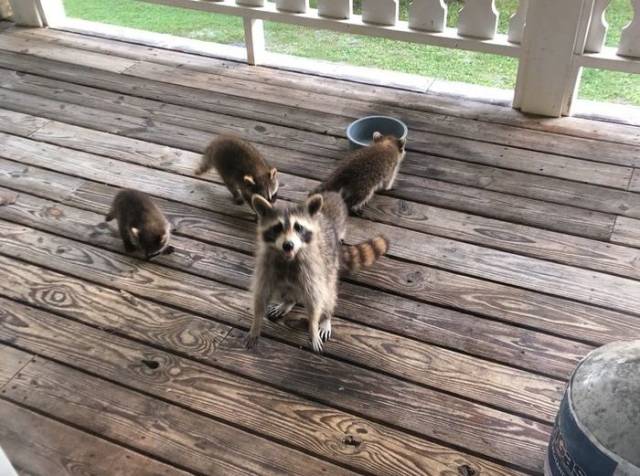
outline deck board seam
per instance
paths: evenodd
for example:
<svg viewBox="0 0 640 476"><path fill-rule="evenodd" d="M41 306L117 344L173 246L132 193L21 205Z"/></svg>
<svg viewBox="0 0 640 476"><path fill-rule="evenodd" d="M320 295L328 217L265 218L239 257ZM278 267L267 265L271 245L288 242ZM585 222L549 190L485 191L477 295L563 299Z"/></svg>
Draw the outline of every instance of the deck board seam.
<svg viewBox="0 0 640 476"><path fill-rule="evenodd" d="M543 329L539 329L525 324L504 320L467 310L432 303L423 299L391 289L381 289L374 285L348 278L341 279L350 284L360 287L364 287L375 291L379 291L411 301L434 305L438 307L460 311L484 319L509 325L562 339L571 342L576 342L592 346L599 345L595 342L569 337ZM640 316L618 309L610 309L606 307L562 296L555 295L510 284L506 284L501 281L478 277L431 265L426 265L394 256L389 258L400 262L418 265L429 269L433 269L456 275L488 282L568 301L578 303L582 305L609 310L630 318L640 318ZM115 253L121 256L129 256L121 251L114 251L102 246L93 244L40 227L27 226L13 220L5 218L1 220L21 226L66 239L92 247ZM246 289L233 283L220 280L182 268L164 265L164 267L198 277L227 286L246 291ZM216 247L232 250L250 257L250 252L223 245L215 244ZM181 233L176 234L197 242L208 243ZM546 377L557 378L549 375L539 374ZM339 315L340 319L352 320ZM384 332L393 333L380 328ZM75 204L71 205L66 204L75 208Z"/></svg>
<svg viewBox="0 0 640 476"><path fill-rule="evenodd" d="M56 416L24 403L12 398L0 395L0 400L13 404L21 408L32 412L40 416L94 437L141 455L147 458L158 461L167 465L194 476L207 476L206 474L195 471L157 455L153 454L127 443L120 442L116 439L107 436ZM49 359L45 357L39 356L42 360L46 361L55 362L53 359ZM70 368L74 367L58 362L56 362ZM99 376L93 376L95 379Z"/></svg>
<svg viewBox="0 0 640 476"><path fill-rule="evenodd" d="M117 43L133 45L135 47L150 47L156 50L164 50L188 56L193 56L201 58L210 58L217 61L235 63L246 66L246 62L228 58L222 58L207 54L201 54L190 51L183 51L137 41L129 41L122 39L107 38L97 35L92 35L88 32L80 32L66 29L64 33L80 38L85 37L103 40L107 43ZM579 135L555 132L522 124L514 124L507 121L507 119L495 120L484 119L483 122L497 125L508 126L526 131L530 130L579 139L588 139ZM437 110L414 108L404 104L403 109L436 115L469 120L478 120L465 115L442 112L442 107ZM338 78L283 69L286 73L304 76L309 76L336 81L350 82L357 85L363 82L355 81L348 78ZM389 85L384 85L365 83L369 86L386 89L398 93L408 93L421 94L429 99L428 91L418 93ZM204 71L195 67L177 62L158 62L157 64L177 67L180 66L190 70L215 74L209 71ZM499 107L495 105L462 98L458 100L464 100L474 104L478 103L485 107ZM88 51L94 51L93 49L79 45L70 46L62 44L61 46ZM123 58L151 62L140 55L132 55L132 57L122 56ZM626 142L598 139L599 141L617 144L629 144ZM601 121L597 119L584 119L589 121L610 123L610 121ZM395 105L388 101L380 101L381 105ZM328 96L341 97L327 92L322 93ZM281 70L274 67L265 67L271 70ZM363 102L369 102L371 100L357 99ZM502 109L512 109L501 105ZM112 52L108 54L116 54Z"/></svg>
<svg viewBox="0 0 640 476"><path fill-rule="evenodd" d="M407 434L422 440L428 441L464 454L469 455L529 474L536 474L532 471L512 463L451 443L381 419L377 417L372 417L342 405L336 405L332 402L316 399L294 391L288 390L256 378L226 369L219 369L223 372L292 395L297 398L311 402L369 422ZM96 378L101 379L152 399L158 400L170 405L176 406L205 418L211 419L233 427L247 433L293 449L353 471L362 472L362 470L353 468L348 465L337 460L326 457L322 457L309 451L305 448L289 444L286 440L268 436L250 428L235 424L230 420L225 420L179 402L168 399L145 390L141 390L126 384L105 377L69 363L46 355L31 351L19 345L14 344L10 346L44 359L55 362ZM216 366L187 357L182 356L166 349L158 348L157 350L218 369ZM141 345L156 348L150 344L127 338ZM39 309L29 304L22 303L9 297L4 297L6 299ZM543 423L535 422L551 429L552 425L548 422ZM75 322L94 328L93 326L71 319ZM57 313L46 310L46 312L65 318ZM0 339L0 343L7 345L10 344ZM506 414L512 415L511 413L500 410Z"/></svg>
<svg viewBox="0 0 640 476"><path fill-rule="evenodd" d="M401 375L380 370L348 359L335 354L323 354L327 358L351 366L364 369L403 382L440 393L456 399L462 400L495 410L509 415L513 415L545 425L550 426L551 422L515 410L503 408L494 403L489 403L431 385L405 378ZM166 347L136 338L120 332L116 329L108 329L109 332L121 338L207 366L258 382L262 381L250 376L218 366L214 362L207 359L184 353L170 347ZM248 327L244 327L219 320L194 311L169 304L144 296L132 293L137 298L177 310L230 327L223 340L216 344L215 349L219 348L227 337L236 330L243 332L248 331ZM0 295L6 299L34 308L100 331L107 331L105 328L79 320L61 313L55 310L47 309L9 296L0 289ZM105 285L41 265L37 266L99 286L103 286L119 292L120 288ZM558 377L548 376L536 371L518 369L512 365L498 362L502 366L522 371L532 375L546 378L555 382L563 382ZM295 392L279 386L269 384L274 388L325 405L332 406L329 402L312 398L302 393ZM277 342L291 348L299 348L295 343L273 336L264 334L263 338ZM487 360L482 357L472 356L475 360ZM1 251L0 256L11 257ZM350 410L340 407L341 411L350 411ZM24 261L17 258L12 258L20 261Z"/></svg>
<svg viewBox="0 0 640 476"><path fill-rule="evenodd" d="M32 356L11 376L11 378L6 381L4 385L0 386L0 394L5 392L3 391L8 387L11 382L17 375L21 373L22 370L35 361L35 355L33 352L29 352L24 351ZM17 348L8 343L3 343L3 344L13 348Z"/></svg>

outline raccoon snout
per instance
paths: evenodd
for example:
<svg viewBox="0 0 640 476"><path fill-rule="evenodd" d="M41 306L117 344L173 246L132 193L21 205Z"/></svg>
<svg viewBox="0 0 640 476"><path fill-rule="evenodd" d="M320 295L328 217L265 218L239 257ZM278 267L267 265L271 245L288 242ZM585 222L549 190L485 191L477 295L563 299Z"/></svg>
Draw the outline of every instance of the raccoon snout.
<svg viewBox="0 0 640 476"><path fill-rule="evenodd" d="M285 252L289 252L293 251L294 247L294 243L291 241L285 241L282 246L282 247Z"/></svg>

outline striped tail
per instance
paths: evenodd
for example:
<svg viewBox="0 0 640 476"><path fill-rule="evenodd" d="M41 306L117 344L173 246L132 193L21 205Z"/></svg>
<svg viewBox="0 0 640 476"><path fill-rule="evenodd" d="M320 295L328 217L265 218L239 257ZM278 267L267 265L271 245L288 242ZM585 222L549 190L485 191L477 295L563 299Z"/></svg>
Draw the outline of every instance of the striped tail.
<svg viewBox="0 0 640 476"><path fill-rule="evenodd" d="M368 267L372 265L383 255L389 250L389 240L385 237L381 235L364 242L354 245L343 245L342 252L342 259L343 267L350 273L355 273L364 267Z"/></svg>

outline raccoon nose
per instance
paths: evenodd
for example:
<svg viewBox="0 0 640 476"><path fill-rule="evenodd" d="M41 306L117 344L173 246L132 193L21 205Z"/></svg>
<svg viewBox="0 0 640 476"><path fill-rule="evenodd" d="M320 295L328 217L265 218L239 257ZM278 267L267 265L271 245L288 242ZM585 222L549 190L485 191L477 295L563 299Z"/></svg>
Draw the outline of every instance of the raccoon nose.
<svg viewBox="0 0 640 476"><path fill-rule="evenodd" d="M293 242L291 241L287 241L283 243L283 250L287 252L289 252L293 250L294 246Z"/></svg>

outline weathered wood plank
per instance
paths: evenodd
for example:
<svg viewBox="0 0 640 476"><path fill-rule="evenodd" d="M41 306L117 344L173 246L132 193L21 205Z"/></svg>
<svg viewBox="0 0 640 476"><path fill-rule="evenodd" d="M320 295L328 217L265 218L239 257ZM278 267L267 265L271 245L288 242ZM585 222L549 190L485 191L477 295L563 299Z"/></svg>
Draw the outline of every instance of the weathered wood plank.
<svg viewBox="0 0 640 476"><path fill-rule="evenodd" d="M636 168L630 181L629 186L629 190L633 192L640 192L640 168Z"/></svg>
<svg viewBox="0 0 640 476"><path fill-rule="evenodd" d="M629 277L640 278L640 263L636 261L637 253L628 248L525 226L462 213L442 208L396 200L379 194L364 211L364 217L419 231L563 263ZM183 150L119 136L54 121L49 123L31 136L34 139L65 147L152 167L158 167L184 175L193 175L193 164L199 160L199 154ZM312 171L323 171L324 165L310 156L292 158L304 164ZM216 174L212 172L211 177L218 181ZM270 148L262 148L266 152L271 152Z"/></svg>
<svg viewBox="0 0 640 476"><path fill-rule="evenodd" d="M0 365L0 390L2 390L7 383L32 359L32 355L17 349L4 345L0 345L0 361L3 365Z"/></svg>
<svg viewBox="0 0 640 476"><path fill-rule="evenodd" d="M0 121L2 124L2 131L12 134L24 136L28 136L33 133L50 121L50 120L26 114L22 114L17 112L0 109Z"/></svg>
<svg viewBox="0 0 640 476"><path fill-rule="evenodd" d="M6 160L0 158L0 183L2 186L9 187L19 190L25 190L37 195L42 195L54 200L63 200L71 197L74 191L81 185L87 182L84 180L66 175L58 174L52 176L47 172L41 169L31 167L22 163Z"/></svg>
<svg viewBox="0 0 640 476"><path fill-rule="evenodd" d="M370 366L371 362L376 362L374 368L412 381L467 396L472 392L476 399L552 422L563 388L560 382L532 375L383 332L337 318L333 324L338 331L327 353L361 365ZM149 327L156 329L169 328L168 337L160 339L161 346L171 342L175 331L169 324L149 323L149 315L160 315L162 310L145 311L143 317L137 316L126 308L131 303L119 294L93 290L91 286L26 265L19 275L0 286L1 293L12 298L30 302L39 307L50 308L100 327L112 329L133 329L125 331L137 339L145 339ZM237 277L227 278L223 272L228 269L240 270L248 268L247 257L211 247L203 249L195 243L177 241L182 257L168 262L169 266L203 276L216 278L220 282L240 286L244 291L209 282L208 287L220 287L220 292L227 292L235 309L246 308L251 299L248 291L249 274L236 271ZM76 211L57 204L29 204L11 217L20 220L18 215L40 216L53 222L64 219L64 229L77 231L66 235L76 239L86 239L112 250L120 250L117 238L111 234L105 234L96 240L97 231L92 225L97 219L92 213ZM37 277L41 274L65 303L74 302L76 307L70 311L51 303L47 291L41 290L42 296L33 296L32 289L42 288ZM222 320L234 326L250 327L250 315L227 310ZM296 334L285 338L295 345L306 345L306 334ZM209 353L200 350L203 345L196 340L197 358L208 358ZM485 375L481 386L470 385L474 375ZM0 257L1 267L8 270L17 266L15 262L4 262ZM269 326L267 334L279 336L278 326ZM64 232L62 227L44 226L55 232ZM175 276L185 282L194 280L187 276ZM465 391L460 393L461 381L467 382ZM214 333L226 335L228 327ZM118 317L108 317L118 308ZM117 322L126 318L134 323ZM10 206L6 210L16 210L18 206ZM224 264L214 268L215 264L223 260ZM72 295L63 300L65 291ZM203 266L199 262L213 263ZM170 312L169 323L174 319ZM201 312L201 308L189 308Z"/></svg>
<svg viewBox="0 0 640 476"><path fill-rule="evenodd" d="M514 327L415 302L375 290L349 284L343 284L342 291L344 298L339 307L348 309L346 318L404 334L411 333L413 338L436 344L447 341L450 347L459 349L513 365L560 377L566 377L573 369L578 359L588 351L589 347L524 329ZM159 202L175 229L179 234L218 244L248 253L253 251L254 235L245 221L192 208L164 200ZM20 198L17 206L0 211L5 218L18 222L64 234L68 233L57 218L57 214L48 211L60 207L32 200L26 195ZM90 185L73 197L72 202L77 206L100 213L105 213L116 190L98 184ZM210 262L214 267L217 261L188 259L188 263L195 263L195 269L220 279L234 279L240 270L250 269L251 263L247 264L241 259L232 264L233 273L222 271L212 275L208 268ZM120 246L111 242L108 234L101 242L102 234L94 234L93 225L101 220L96 218L85 221L90 228L85 235L80 234L81 239L90 240L103 246L107 244L120 251ZM237 285L245 285L247 276L237 278L230 282ZM415 320L417 324L411 325L402 324L408 320ZM202 247L189 246L194 251L202 251ZM364 303L372 304L362 312ZM416 327L424 318L424 326ZM193 272L194 265L186 268ZM470 328L474 329L473 334L468 333Z"/></svg>
<svg viewBox="0 0 640 476"><path fill-rule="evenodd" d="M0 400L0 440L0 444L19 473L37 476L86 474L110 476L117 474L134 474L144 476L185 476L189 473L173 467L42 416L8 401Z"/></svg>
<svg viewBox="0 0 640 476"><path fill-rule="evenodd" d="M391 255L421 263L432 265L481 278L494 280L526 288L632 313L640 309L640 282L585 270L458 242L385 225L354 219L351 226L351 239L362 239L382 232L398 244L391 249ZM203 186L205 182L160 171L145 169L136 165L94 157L87 154L0 133L0 141L4 147L0 155L36 166L52 168L62 172L80 174L86 178L124 186L140 188L151 193L178 199L176 195L187 196L191 204L207 205L206 193ZM310 186L302 186L299 194L286 198L299 199ZM141 175L146 175L149 184L144 187L140 187ZM404 191L409 188L401 177L399 188ZM354 234L358 227L368 226L367 231ZM288 189L283 188L283 196L287 196ZM592 286L597 279L598 287ZM226 213L233 213L236 207Z"/></svg>
<svg viewBox="0 0 640 476"><path fill-rule="evenodd" d="M608 239L615 219L612 215L510 195L447 183L440 181L415 177L406 177L415 188L410 191L397 190L392 193L398 196L409 193L412 199L427 203L524 223L578 235L601 239ZM117 131L127 136L192 150L202 150L211 138L209 133L156 122L149 123L144 127L119 128L122 117L108 113L102 114L80 106L72 106L83 110L78 113L75 109L67 114L65 109L61 112L60 106L67 107L62 103L42 98L37 98L37 105L24 105L30 101L30 96L0 89L0 104L9 107L58 119L62 115L66 121L85 126L89 123L93 127L109 132ZM269 157L280 168L287 151L280 149L283 154L275 154ZM311 185L300 178L288 178L290 183L305 184L301 191L305 194ZM302 162L288 159L286 163L287 167ZM306 165L296 165L297 174ZM111 120L112 124L106 124Z"/></svg>
<svg viewBox="0 0 640 476"><path fill-rule="evenodd" d="M585 340L596 343L602 343L621 336L635 335L637 327L634 323L635 318L611 311L507 286L453 274L445 271L420 267L420 272L404 270L400 274L398 268L386 266L389 277L384 282L361 274L357 278L368 284L377 283L378 287L432 302L474 312L519 324L525 321L530 326L573 338L578 334ZM85 208L106 212L115 191L97 185L77 191L69 202ZM191 222L191 230L198 238L210 241L221 240L220 227L212 227L200 220L193 220L193 213L187 216L183 226ZM227 239L238 241L238 237L245 236L244 242L250 247L252 242L243 225L239 225ZM423 279L419 284L415 282L416 277Z"/></svg>
<svg viewBox="0 0 640 476"><path fill-rule="evenodd" d="M630 218L626 217L618 216L615 223L614 230L611 237L611 241L614 243L618 243L633 247L640 248L640 220ZM637 257L637 250L636 255Z"/></svg>
<svg viewBox="0 0 640 476"><path fill-rule="evenodd" d="M184 409L141 394L50 361L39 360L23 369L10 388L3 392L3 397L76 426L152 456L158 457L191 471L214 476L261 474L304 475L350 475L354 473L305 454Z"/></svg>
<svg viewBox="0 0 640 476"><path fill-rule="evenodd" d="M164 102L151 101L29 75L16 76L15 72L0 70L3 87L26 93L49 97L57 100L140 117L148 117L154 120L216 133L234 131L256 141L308 153L339 157L346 145L322 135L288 129L301 124L317 132L327 132L344 137L345 120L306 114L299 115L300 108L283 112L285 127L274 126L268 123L255 124L254 120L259 104L255 101L245 104L250 120L234 118L219 113L238 115L239 109L235 104L222 111L218 101L208 109L212 111L193 110L211 101L210 95L188 101L189 107L165 104L170 101L186 103L178 98L194 96L192 91L161 90L151 96ZM627 213L640 207L640 199L626 191L632 172L631 168L586 161L570 166L565 162L571 159L551 157L540 164L535 159L536 152L518 150L521 160L533 167L534 172L544 171L548 162L561 168L564 177L574 180L582 180L621 189L617 190L491 167L428 155L409 153L402 168L405 173L451 182L473 187L559 203L568 204L610 213ZM409 147L431 154L443 154L477 162L483 153L475 143L432 134L414 133ZM490 157L505 157L503 166L510 168L519 160L504 147L488 144ZM148 81L136 85L127 79L120 90L131 95L143 90L148 97L153 87ZM258 119L274 122L272 117ZM571 173L574 168L579 171L579 176ZM274 107L268 106L267 110L272 114ZM317 127L310 127L314 121L318 122ZM595 178L589 181L587 174Z"/></svg>
<svg viewBox="0 0 640 476"><path fill-rule="evenodd" d="M550 139L549 135L533 130L520 130L506 121L485 121L480 125L473 114L478 107L509 114L506 108L477 103L470 101L463 114L455 107L449 108L456 111L458 117L448 117L443 114L451 114L446 107L437 106L443 99L431 94L427 101L424 95L391 89L291 72L257 67L248 67L244 64L147 47L59 32L53 34L46 32L17 32L13 34L21 39L21 45L34 43L43 47L48 43L50 48L71 47L169 66L183 66L169 75L165 75L161 80L175 83L174 78L184 67L198 71L257 83L258 89L268 85L294 90L310 91L340 98L338 105L351 104L352 114L358 116L366 114L362 109L366 101L374 104L379 114L383 108L389 114L402 116L412 123L412 129L439 132L449 135L472 138L531 149L617 163L622 159L616 144L558 135ZM285 101L289 94L275 94L272 101ZM511 113L512 118L537 123L525 116ZM622 154L626 157L634 157L636 154ZM411 109L421 109L419 114ZM469 119L460 118L470 115ZM351 100L344 100L347 95Z"/></svg>
<svg viewBox="0 0 640 476"><path fill-rule="evenodd" d="M390 467L411 474L455 469L464 464L490 474L505 474L500 466L464 455L367 421L244 378L103 332L15 302L0 299L1 341L12 340L18 345L53 359L74 362L74 366L110 379L215 417L234 422L238 426L251 428L261 434L267 433L298 447L350 465L359 465L383 472ZM511 417L511 425L501 425L493 421L486 431L501 433L516 433L508 447L519 446L520 455L527 453L528 459L522 462L531 469L541 470L544 450L542 439L548 436L548 427L532 424L518 433L517 417ZM344 438L350 434L364 443L358 446L359 451L344 451ZM417 458L403 448L415 446L426 451ZM493 437L481 446L493 453ZM396 455L400 451L406 458L387 459L386 455ZM461 416L469 414L469 405L459 409ZM496 452L507 453L509 448L496 448ZM514 463L523 460L523 456L515 455ZM370 413L368 409L359 405L358 410ZM488 409L482 409L486 414L497 413ZM78 343L77 335L83 335L82 343ZM431 432L429 425L419 430ZM379 413L381 409L372 407L371 411ZM156 362L149 367L143 362ZM290 370L285 359L283 367Z"/></svg>

